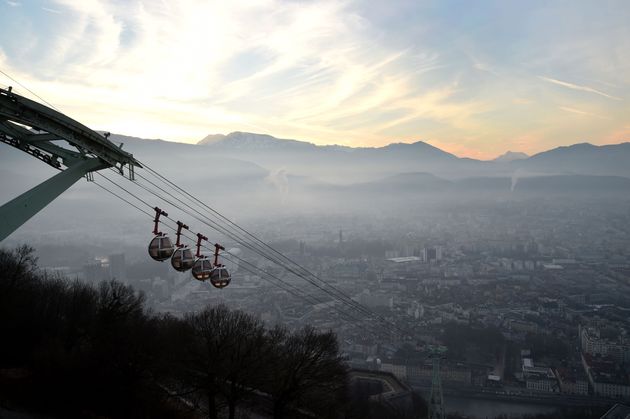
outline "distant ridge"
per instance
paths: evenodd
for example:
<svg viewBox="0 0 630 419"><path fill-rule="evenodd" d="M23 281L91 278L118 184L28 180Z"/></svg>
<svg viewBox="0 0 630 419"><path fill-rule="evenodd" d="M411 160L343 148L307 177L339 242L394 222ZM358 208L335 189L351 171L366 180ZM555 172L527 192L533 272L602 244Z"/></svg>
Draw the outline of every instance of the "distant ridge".
<svg viewBox="0 0 630 419"><path fill-rule="evenodd" d="M147 141L137 138L115 135L111 138L131 148L142 148L142 153L183 153L182 157L189 154L196 160L216 156L248 162L263 170L274 172L281 169L293 176L306 176L332 183L362 183L406 173L427 173L446 179L459 179L481 177L512 177L517 170L519 178L546 175L585 175L630 177L630 142L600 146L584 142L572 145L558 147L528 157L525 153L510 151L492 160L478 160L470 158L461 158L422 141L407 143L396 142L380 147L353 147L337 145L317 145L310 142L291 139L281 139L270 135L237 131L229 134L213 134L207 136L196 144L186 144L163 141Z"/></svg>
<svg viewBox="0 0 630 419"><path fill-rule="evenodd" d="M401 151L406 152L412 150L422 150L437 155L458 158L456 156L444 151L425 142L419 141L408 143L395 142L381 147L354 147L339 145L317 145L310 142L292 139L281 139L267 134L263 134L235 131L226 135L222 134L212 134L207 136L198 142L197 145L211 146L223 148L256 150L277 148L307 150L340 151L357 151L367 152L383 150L393 152Z"/></svg>
<svg viewBox="0 0 630 419"><path fill-rule="evenodd" d="M527 159L513 162L516 167L534 172L540 172L566 174L606 175L630 177L630 143L626 142L618 144L597 146L586 142L567 146L558 147L532 156Z"/></svg>
<svg viewBox="0 0 630 419"><path fill-rule="evenodd" d="M205 137L196 144L201 145L226 147L236 149L263 149L286 148L295 148L306 149L318 147L314 143L289 139L280 139L267 134L262 134L237 131L225 135L221 134L212 134Z"/></svg>

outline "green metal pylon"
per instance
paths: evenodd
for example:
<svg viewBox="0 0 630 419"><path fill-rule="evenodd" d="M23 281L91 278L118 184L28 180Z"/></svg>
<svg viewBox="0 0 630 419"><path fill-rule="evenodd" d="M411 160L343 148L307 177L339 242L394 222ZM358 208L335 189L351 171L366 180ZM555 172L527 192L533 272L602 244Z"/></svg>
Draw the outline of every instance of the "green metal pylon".
<svg viewBox="0 0 630 419"><path fill-rule="evenodd" d="M130 180L134 179L134 167L141 167L140 163L129 153L122 150L122 144L118 146L108 140L109 132L101 135L58 111L31 100L16 93L11 88L5 89L0 88L0 142L16 148L63 172L58 174L0 207L0 241L3 240L72 185L84 175L90 176L93 171L111 167L124 174L123 169L126 165Z"/></svg>
<svg viewBox="0 0 630 419"><path fill-rule="evenodd" d="M41 210L82 177L92 171L104 168L109 166L96 158L85 158L79 160L69 167L56 175L10 201L0 207L0 241L2 241L28 220Z"/></svg>
<svg viewBox="0 0 630 419"><path fill-rule="evenodd" d="M444 403L440 373L440 361L443 357L443 353L446 349L442 347L438 347L436 348L431 348L431 353L430 357L432 361L432 383L428 409L428 419L445 419Z"/></svg>

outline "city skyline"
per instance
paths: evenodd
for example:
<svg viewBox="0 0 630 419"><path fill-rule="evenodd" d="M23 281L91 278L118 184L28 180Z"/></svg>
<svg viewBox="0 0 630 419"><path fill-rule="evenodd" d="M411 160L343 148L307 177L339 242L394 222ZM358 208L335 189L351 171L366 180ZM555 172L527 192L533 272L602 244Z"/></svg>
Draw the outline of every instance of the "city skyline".
<svg viewBox="0 0 630 419"><path fill-rule="evenodd" d="M348 1L289 2L285 1L232 2L228 5L191 1L168 4L104 1L71 2L66 0L27 2L6 0L0 3L3 24L0 28L0 69L63 111L93 128L141 137L195 143L209 134L248 131L324 144L339 144L357 147L377 147L396 142L423 141L461 157L491 159L509 150L532 154L560 146L588 142L599 145L619 143L630 140L628 95L630 88L629 7L622 2L591 4L529 2L525 4L399 1L382 5ZM5 75L0 75L0 84L26 93Z"/></svg>

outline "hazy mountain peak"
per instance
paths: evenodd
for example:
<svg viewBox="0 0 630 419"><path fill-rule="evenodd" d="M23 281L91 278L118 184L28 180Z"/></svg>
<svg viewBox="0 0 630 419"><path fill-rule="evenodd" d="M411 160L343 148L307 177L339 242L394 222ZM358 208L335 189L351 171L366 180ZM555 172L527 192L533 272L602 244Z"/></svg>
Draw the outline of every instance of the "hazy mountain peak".
<svg viewBox="0 0 630 419"><path fill-rule="evenodd" d="M227 137L223 134L210 134L198 142L197 144L201 145L212 144L220 142L226 138Z"/></svg>
<svg viewBox="0 0 630 419"><path fill-rule="evenodd" d="M396 142L380 147L352 147L340 145L317 145L310 142L292 139L282 139L266 134L252 133L239 131L235 131L226 135L222 134L212 134L205 137L196 144L201 145L219 145L231 148L242 149L257 149L266 148L287 147L307 149L313 149L345 151L352 150L408 150L412 149L421 150L425 150L440 154L448 155L452 155L434 146L423 141L418 141L410 143Z"/></svg>
<svg viewBox="0 0 630 419"><path fill-rule="evenodd" d="M293 147L300 147L304 148L317 147L313 144L308 142L289 139L280 139L270 135L246 132L236 131L228 134L229 135L217 134L209 135L197 143L200 145L218 145L235 149L264 149L282 147L286 146Z"/></svg>
<svg viewBox="0 0 630 419"><path fill-rule="evenodd" d="M572 149L594 149L599 147L597 146L587 142L581 142L583 143L578 143L567 146L562 146L557 148Z"/></svg>
<svg viewBox="0 0 630 419"><path fill-rule="evenodd" d="M421 140L410 143L397 142L381 147L376 148L373 150L380 150L398 152L404 154L405 156L416 155L419 153L429 158L436 158L440 159L444 158L451 159L456 159L458 158L454 155L430 144Z"/></svg>
<svg viewBox="0 0 630 419"><path fill-rule="evenodd" d="M493 159L493 161L498 162L508 162L518 160L526 159L529 157L526 153L520 152L507 151L507 152Z"/></svg>

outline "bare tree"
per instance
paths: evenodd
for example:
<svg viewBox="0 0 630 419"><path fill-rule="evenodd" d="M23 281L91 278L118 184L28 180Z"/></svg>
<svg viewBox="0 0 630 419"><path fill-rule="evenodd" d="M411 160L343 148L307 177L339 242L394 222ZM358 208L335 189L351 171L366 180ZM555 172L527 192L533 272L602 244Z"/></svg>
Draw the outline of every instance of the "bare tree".
<svg viewBox="0 0 630 419"><path fill-rule="evenodd" d="M276 350L270 353L273 372L269 375L268 390L272 397L274 418L279 419L284 418L289 408L294 407L305 407L316 412L321 416L329 416L334 407L339 405L346 392L346 369L339 358L338 345L335 334L331 332L318 333L311 327L306 327L293 334L285 334L286 338L280 342ZM282 332L276 332L276 336L281 336Z"/></svg>
<svg viewBox="0 0 630 419"><path fill-rule="evenodd" d="M240 311L231 312L230 321L226 323L228 330L218 332L228 341L227 350L222 356L223 366L220 376L221 384L220 389L228 404L229 412L229 419L234 419L237 404L251 394L260 384L263 378L258 374L262 372L260 367L268 348L264 328L261 322L249 315Z"/></svg>
<svg viewBox="0 0 630 419"><path fill-rule="evenodd" d="M186 317L186 321L190 326L194 339L190 349L190 357L185 360L189 386L194 390L202 391L207 399L208 418L213 419L218 419L219 374L221 361L218 357L225 352L225 341L215 334L215 330L222 324L226 323L230 311L223 306L212 308L207 308L201 312Z"/></svg>

